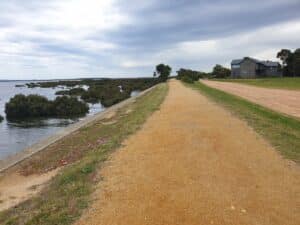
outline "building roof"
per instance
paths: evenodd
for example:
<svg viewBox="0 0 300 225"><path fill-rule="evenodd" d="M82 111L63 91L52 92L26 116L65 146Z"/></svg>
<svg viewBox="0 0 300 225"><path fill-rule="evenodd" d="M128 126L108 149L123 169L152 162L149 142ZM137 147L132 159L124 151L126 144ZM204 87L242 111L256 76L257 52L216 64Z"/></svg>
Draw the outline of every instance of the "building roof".
<svg viewBox="0 0 300 225"><path fill-rule="evenodd" d="M279 65L279 63L278 62L270 61L264 61L253 58L247 57L242 58L244 59L238 59L232 60L231 64L233 65L237 65L239 64L246 59L249 59L255 62L256 63L262 64L267 67L275 67Z"/></svg>
<svg viewBox="0 0 300 225"><path fill-rule="evenodd" d="M244 59L234 59L236 60L232 60L231 64L236 65L236 64L240 64L243 60Z"/></svg>

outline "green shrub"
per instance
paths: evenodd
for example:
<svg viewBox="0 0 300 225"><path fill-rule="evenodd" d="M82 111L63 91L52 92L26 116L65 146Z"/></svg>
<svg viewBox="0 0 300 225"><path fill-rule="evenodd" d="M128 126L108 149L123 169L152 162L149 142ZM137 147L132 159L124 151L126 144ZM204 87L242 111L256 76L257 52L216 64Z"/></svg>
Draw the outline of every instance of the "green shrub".
<svg viewBox="0 0 300 225"><path fill-rule="evenodd" d="M0 114L0 124L4 119Z"/></svg>
<svg viewBox="0 0 300 225"><path fill-rule="evenodd" d="M64 117L85 115L89 110L89 108L87 104L78 100L77 98L73 97L61 96L63 97L58 97L52 102L54 110L53 116L54 115L58 117Z"/></svg>
<svg viewBox="0 0 300 225"><path fill-rule="evenodd" d="M84 103L72 97L71 98L66 96L61 97L57 97L54 101L50 101L46 98L42 96L38 95L30 95L26 96L21 94L13 96L5 106L5 111L8 119L30 118L45 117L69 117L85 115L89 109L86 103Z"/></svg>
<svg viewBox="0 0 300 225"><path fill-rule="evenodd" d="M212 73L215 78L226 78L230 76L231 74L231 70L222 66L218 64L213 68L213 69Z"/></svg>
<svg viewBox="0 0 300 225"><path fill-rule="evenodd" d="M11 98L9 102L5 104L5 111L8 119L12 118L16 118L37 117L42 117L49 116L52 112L53 111L51 103L48 99L42 96L36 95L31 95L27 96L20 94L18 94Z"/></svg>
<svg viewBox="0 0 300 225"><path fill-rule="evenodd" d="M64 90L58 91L54 94L59 95L67 95L76 96L80 96L84 94L86 92L85 89L81 88L75 88L68 90Z"/></svg>
<svg viewBox="0 0 300 225"><path fill-rule="evenodd" d="M197 81L201 78L208 77L208 74L203 72L191 70L189 69L185 69L181 68L178 72L177 70L177 79L181 80L187 83L194 83L192 82Z"/></svg>
<svg viewBox="0 0 300 225"><path fill-rule="evenodd" d="M187 76L183 76L181 79L183 82L188 83L194 83L194 81L191 77Z"/></svg>

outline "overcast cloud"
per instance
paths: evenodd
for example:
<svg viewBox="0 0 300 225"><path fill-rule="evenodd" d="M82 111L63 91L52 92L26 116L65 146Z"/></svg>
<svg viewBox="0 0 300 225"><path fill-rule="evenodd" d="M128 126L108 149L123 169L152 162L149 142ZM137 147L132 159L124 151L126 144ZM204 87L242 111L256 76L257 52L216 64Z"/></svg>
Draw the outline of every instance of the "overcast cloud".
<svg viewBox="0 0 300 225"><path fill-rule="evenodd" d="M135 0L50 0L46 1L36 0L2 0L0 4L0 79L36 79L90 77L126 77L147 76L151 75L155 65L161 62L170 64L175 72L179 67L208 71L217 63L229 66L231 59L247 56L276 60L276 53L282 48L294 49L300 47L300 0L253 0L249 1L231 0L149 0L145 1Z"/></svg>

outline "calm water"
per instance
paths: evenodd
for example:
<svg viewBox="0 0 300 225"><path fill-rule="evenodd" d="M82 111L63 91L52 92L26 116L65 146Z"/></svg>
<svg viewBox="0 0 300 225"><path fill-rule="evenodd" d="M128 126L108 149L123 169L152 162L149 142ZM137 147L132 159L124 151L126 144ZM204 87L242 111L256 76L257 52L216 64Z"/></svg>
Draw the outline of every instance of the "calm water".
<svg viewBox="0 0 300 225"><path fill-rule="evenodd" d="M9 122L5 119L0 125L0 159L17 152L36 143L41 140L50 136L59 130L79 120L80 119L47 119L30 121L14 122ZM37 94L45 96L49 99L55 99L55 93L57 90L61 90L65 87L49 88L35 88L19 87L15 87L16 84L23 84L27 83L26 81L8 82L0 82L0 115L5 116L5 103L9 101L9 99L15 95L20 93L25 95L32 94ZM96 113L104 110L101 104L97 104L93 105L90 105L90 110L89 115L92 115Z"/></svg>

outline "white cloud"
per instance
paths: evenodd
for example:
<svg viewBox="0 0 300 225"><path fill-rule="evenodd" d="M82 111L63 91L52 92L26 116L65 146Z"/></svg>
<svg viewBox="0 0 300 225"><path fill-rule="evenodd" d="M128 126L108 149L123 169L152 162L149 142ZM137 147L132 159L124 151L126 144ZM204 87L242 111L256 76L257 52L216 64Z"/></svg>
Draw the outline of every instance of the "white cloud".
<svg viewBox="0 0 300 225"><path fill-rule="evenodd" d="M179 15L192 18L196 15L189 12L194 10L208 18L224 13L234 13L241 10L248 10L248 3L231 1L225 4L218 3L218 7L208 1L201 2L201 10L191 4L180 8L182 14L178 13L177 9L160 11L156 0L142 1L134 0L120 4L120 0L51 0L47 1L33 0L11 0L9 1L0 1L0 79L7 78L15 79L34 78L49 78L107 75L150 75L155 65L162 62L170 64L176 70L180 67L184 67L208 71L217 63L229 66L231 59L249 56L274 60L278 50L285 48L295 49L299 45L300 27L300 20L289 21L284 19L282 24L268 25L262 28L252 28L246 31L220 38L220 34L216 35L210 34L210 38L202 38L206 35L197 34L197 29L186 30L182 27L171 29L180 19ZM265 2L254 0L253 6L263 8L278 7L286 3L282 0L273 0ZM135 46L134 39L143 42L143 34L153 38L153 48L145 45L145 49L141 49ZM120 30L122 35L120 43L113 37L108 40L106 34ZM159 36L164 34L169 35L172 40L164 46ZM156 16L143 18L143 14L148 8L152 8ZM152 23L155 24L157 35L143 30L153 28ZM131 25L130 28L137 32L127 32L127 25ZM122 46L123 34L126 43L131 46ZM289 0L290 3L297 3L297 0ZM214 24L207 24L213 30ZM160 35L160 24L163 30ZM224 26L228 25L230 30L230 24L225 23ZM257 9L252 7L253 12ZM189 34L181 35L185 32Z"/></svg>
<svg viewBox="0 0 300 225"><path fill-rule="evenodd" d="M215 64L222 64L229 67L232 59L239 58L246 56L251 56L266 60L278 60L276 57L277 52L282 48L294 49L298 47L298 41L300 33L300 21L297 20L274 25L231 36L225 38L221 38L209 40L189 41L180 42L167 49L143 57L139 56L135 58L125 59L121 65L126 68L136 68L154 65L161 62L168 63L175 66L174 71L182 67L189 67L189 65L195 69L205 71L210 71Z"/></svg>

